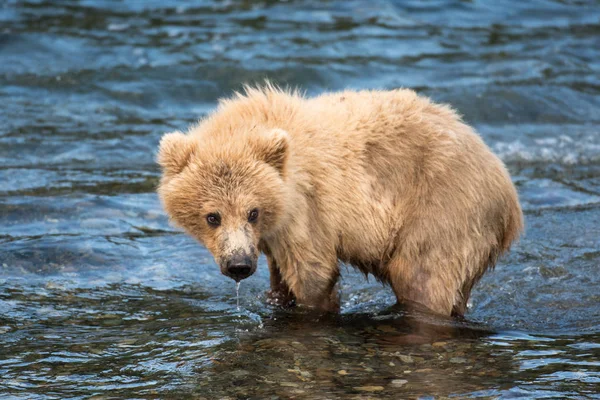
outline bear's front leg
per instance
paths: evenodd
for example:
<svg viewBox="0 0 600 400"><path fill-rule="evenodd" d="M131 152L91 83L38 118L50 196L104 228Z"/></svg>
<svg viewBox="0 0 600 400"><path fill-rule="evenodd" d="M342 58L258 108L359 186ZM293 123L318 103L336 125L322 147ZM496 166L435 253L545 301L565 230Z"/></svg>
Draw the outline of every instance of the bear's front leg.
<svg viewBox="0 0 600 400"><path fill-rule="evenodd" d="M300 260L290 260L281 270L282 277L284 281L288 286L295 297L298 305L308 307L327 312L340 312L339 296L336 285L339 275L339 270L337 262L329 263L318 262L316 261L311 262Z"/></svg>
<svg viewBox="0 0 600 400"><path fill-rule="evenodd" d="M338 312L340 308L339 297L336 284L339 276L339 269L336 251L330 241L317 239L289 233L294 237L293 241L284 237L272 242L262 244L261 249L267 258L271 272L271 290L283 291L292 295L297 305L304 306L328 312ZM310 232L309 228L302 226L288 227L288 232Z"/></svg>
<svg viewBox="0 0 600 400"><path fill-rule="evenodd" d="M286 283L283 280L279 269L274 258L270 254L266 254L266 256L270 272L270 289L267 293L267 303L284 307L290 307L295 305L296 299Z"/></svg>

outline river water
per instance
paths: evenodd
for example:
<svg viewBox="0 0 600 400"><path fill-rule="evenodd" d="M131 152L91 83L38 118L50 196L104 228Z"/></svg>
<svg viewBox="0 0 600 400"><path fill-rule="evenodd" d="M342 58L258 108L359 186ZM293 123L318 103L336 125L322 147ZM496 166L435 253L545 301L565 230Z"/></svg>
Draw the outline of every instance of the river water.
<svg viewBox="0 0 600 400"><path fill-rule="evenodd" d="M596 1L449 1L202 1L191 3L164 1L4 1L0 3L0 397L17 399L118 398L274 399L523 398L600 398L600 4ZM264 301L269 277L263 259L255 276L242 282L238 310L234 282L222 276L206 250L169 225L154 192L160 174L153 158L162 132L185 128L214 107L217 98L263 78L305 89L309 95L346 88L412 88L434 99L453 104L509 166L526 214L527 231L520 242L476 288L466 322L438 321L395 308L392 291L349 270L342 274L342 314L328 317L272 308ZM410 342L415 324L425 326L430 340Z"/></svg>

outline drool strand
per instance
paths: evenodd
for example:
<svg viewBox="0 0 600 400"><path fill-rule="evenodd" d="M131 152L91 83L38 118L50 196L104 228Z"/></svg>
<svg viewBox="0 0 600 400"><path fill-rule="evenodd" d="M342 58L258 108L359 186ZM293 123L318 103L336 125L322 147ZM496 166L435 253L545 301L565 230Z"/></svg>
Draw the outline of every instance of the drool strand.
<svg viewBox="0 0 600 400"><path fill-rule="evenodd" d="M236 301L237 311L241 310L240 309L239 299L239 295L240 281L239 281L237 282L236 283Z"/></svg>

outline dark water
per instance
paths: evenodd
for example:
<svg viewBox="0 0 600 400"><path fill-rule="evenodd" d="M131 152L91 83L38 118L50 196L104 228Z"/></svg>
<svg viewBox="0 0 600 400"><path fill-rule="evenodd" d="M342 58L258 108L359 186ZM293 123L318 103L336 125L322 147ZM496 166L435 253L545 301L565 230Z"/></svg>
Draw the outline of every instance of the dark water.
<svg viewBox="0 0 600 400"><path fill-rule="evenodd" d="M401 398L600 398L600 3L596 1L286 1L206 1L187 4L164 1L4 1L0 5L0 397L17 399L116 398L334 399ZM236 307L234 283L221 276L207 251L169 226L154 193L159 173L152 159L161 133L184 128L211 109L218 97L267 77L278 83L301 86L311 94L346 88L412 88L439 101L451 102L509 165L526 213L527 234L475 290L467 323L433 321L394 309L392 292L350 271L344 274L342 315L317 317L300 311L285 312L265 305L268 276L264 262L256 276L242 283L239 311ZM433 337L424 344L408 338Z"/></svg>

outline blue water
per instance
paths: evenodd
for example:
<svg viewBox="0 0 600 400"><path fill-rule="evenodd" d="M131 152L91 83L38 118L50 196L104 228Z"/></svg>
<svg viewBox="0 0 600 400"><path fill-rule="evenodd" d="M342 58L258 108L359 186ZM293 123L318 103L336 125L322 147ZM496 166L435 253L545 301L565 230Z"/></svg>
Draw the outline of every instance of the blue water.
<svg viewBox="0 0 600 400"><path fill-rule="evenodd" d="M253 399L324 398L600 398L600 4L596 1L286 1L27 1L0 1L0 397L20 399L113 398L249 398ZM264 302L269 276L263 260L256 275L241 283L239 311L233 281L221 276L208 251L169 225L154 192L160 174L153 158L162 133L185 128L212 109L218 98L264 78L304 89L309 95L347 88L411 88L438 101L451 103L508 165L523 204L527 228L524 238L474 290L466 323L453 323L451 335L435 333L448 324L396 311L392 291L349 270L342 275L342 315L324 317L272 308ZM435 339L422 343L407 343L415 320L425 325Z"/></svg>

